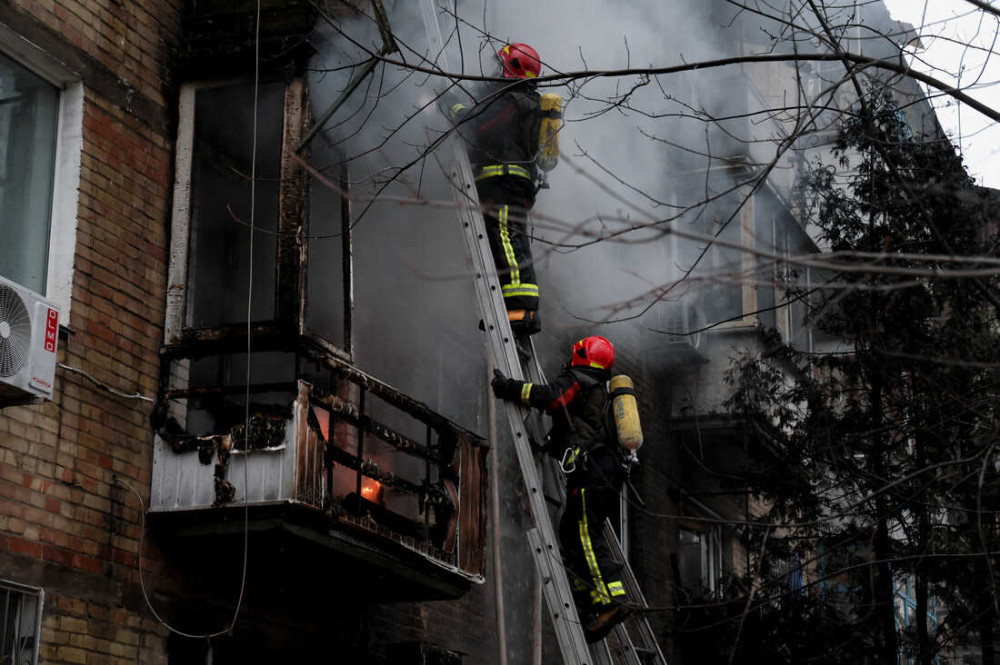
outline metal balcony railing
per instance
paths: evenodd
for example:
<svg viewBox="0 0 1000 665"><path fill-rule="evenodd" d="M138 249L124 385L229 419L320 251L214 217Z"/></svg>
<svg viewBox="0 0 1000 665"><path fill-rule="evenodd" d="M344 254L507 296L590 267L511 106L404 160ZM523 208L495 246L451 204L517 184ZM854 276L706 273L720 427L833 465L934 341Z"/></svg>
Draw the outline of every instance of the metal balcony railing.
<svg viewBox="0 0 1000 665"><path fill-rule="evenodd" d="M190 364L196 355L189 348L164 351L167 364L172 366L174 387L162 390L162 402L170 405L171 418L158 429L155 443L150 508L154 514L283 504L321 515L326 526L389 547L414 551L431 562L477 579L485 573L486 449L483 439L303 337L289 356L297 359L296 368L320 362L322 372L297 370L293 381L264 381L250 385L250 420L238 415L245 412L246 385L198 385ZM209 422L213 432L199 435L188 431L186 425Z"/></svg>

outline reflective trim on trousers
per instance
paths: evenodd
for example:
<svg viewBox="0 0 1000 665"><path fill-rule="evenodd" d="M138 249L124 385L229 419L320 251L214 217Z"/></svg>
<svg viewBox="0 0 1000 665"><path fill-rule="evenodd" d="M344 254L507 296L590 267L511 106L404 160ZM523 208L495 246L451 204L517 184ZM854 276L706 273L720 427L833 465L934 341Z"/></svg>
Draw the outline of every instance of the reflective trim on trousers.
<svg viewBox="0 0 1000 665"><path fill-rule="evenodd" d="M509 209L509 205L505 205L498 211L498 217L500 237L503 250L508 265L511 287L520 287L520 275L519 268L510 239L510 234L508 221Z"/></svg>
<svg viewBox="0 0 1000 665"><path fill-rule="evenodd" d="M595 604L609 604L611 600L596 559L589 531L586 506L586 489L581 489L581 517L579 523L579 532L585 558L593 580L596 595Z"/></svg>

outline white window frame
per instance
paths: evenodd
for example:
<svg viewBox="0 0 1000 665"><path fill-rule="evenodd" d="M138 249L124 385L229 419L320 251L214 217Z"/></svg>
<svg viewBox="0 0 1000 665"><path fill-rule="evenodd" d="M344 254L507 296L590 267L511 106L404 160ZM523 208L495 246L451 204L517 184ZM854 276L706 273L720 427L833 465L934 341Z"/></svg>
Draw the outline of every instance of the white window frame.
<svg viewBox="0 0 1000 665"><path fill-rule="evenodd" d="M75 262L83 131L84 86L80 77L50 55L5 25L0 24L0 51L60 90L50 226L46 282L46 292L42 295L56 304L60 310L60 320L68 325L72 296L73 274Z"/></svg>

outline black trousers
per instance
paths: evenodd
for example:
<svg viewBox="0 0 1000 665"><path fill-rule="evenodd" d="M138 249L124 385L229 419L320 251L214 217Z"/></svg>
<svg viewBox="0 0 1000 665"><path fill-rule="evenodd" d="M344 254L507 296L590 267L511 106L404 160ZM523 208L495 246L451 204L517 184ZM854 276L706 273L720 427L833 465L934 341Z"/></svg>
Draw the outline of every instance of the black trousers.
<svg viewBox="0 0 1000 665"><path fill-rule="evenodd" d="M537 311L539 304L539 294L527 228L527 215L533 204L533 192L530 182L517 176L498 176L478 181L477 186L480 202L483 208L488 240L497 270L505 303L507 310L525 309Z"/></svg>
<svg viewBox="0 0 1000 665"><path fill-rule="evenodd" d="M618 517L620 493L626 477L613 453L605 447L586 457L569 476L567 504L559 525L559 534L565 563L568 568L575 601L580 612L599 611L617 601L623 601L626 594L621 577L621 566L611 557L611 550L603 535L605 519L610 519L614 526Z"/></svg>

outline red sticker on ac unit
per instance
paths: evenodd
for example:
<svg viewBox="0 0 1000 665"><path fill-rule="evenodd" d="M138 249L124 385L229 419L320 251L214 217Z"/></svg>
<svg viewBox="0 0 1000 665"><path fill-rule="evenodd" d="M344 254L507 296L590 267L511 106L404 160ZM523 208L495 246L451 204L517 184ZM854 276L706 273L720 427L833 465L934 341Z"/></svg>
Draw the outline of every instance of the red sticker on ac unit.
<svg viewBox="0 0 1000 665"><path fill-rule="evenodd" d="M44 347L47 352L55 353L56 349L58 333L58 311L54 309L49 308L47 313L45 334Z"/></svg>

